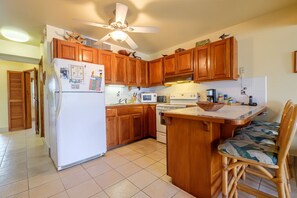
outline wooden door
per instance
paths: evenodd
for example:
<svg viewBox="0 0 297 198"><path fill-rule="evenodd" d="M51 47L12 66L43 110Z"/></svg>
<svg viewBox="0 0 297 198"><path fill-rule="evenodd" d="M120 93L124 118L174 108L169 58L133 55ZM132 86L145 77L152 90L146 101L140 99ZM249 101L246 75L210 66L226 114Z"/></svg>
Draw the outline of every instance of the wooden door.
<svg viewBox="0 0 297 198"><path fill-rule="evenodd" d="M147 87L148 85L148 66L146 61L141 60L137 60L137 68L136 66L137 72L136 71L137 75L137 85L143 87Z"/></svg>
<svg viewBox="0 0 297 198"><path fill-rule="evenodd" d="M176 74L176 60L175 62L176 57L174 53L173 55L171 55L164 57L164 75L167 76L173 75Z"/></svg>
<svg viewBox="0 0 297 198"><path fill-rule="evenodd" d="M177 59L176 70L177 70L176 73L179 74L188 73L192 73L194 69L193 64L193 49L190 49L176 54L176 61Z"/></svg>
<svg viewBox="0 0 297 198"><path fill-rule="evenodd" d="M195 48L194 53L194 62L195 68L194 77L194 81L198 82L210 80L211 79L211 75L210 58L210 45L208 45L204 46Z"/></svg>
<svg viewBox="0 0 297 198"><path fill-rule="evenodd" d="M113 61L113 53L111 52L106 51L98 50L98 62L99 64L104 65L105 79L105 83L108 84L112 83L114 80L112 79L114 79L112 75Z"/></svg>
<svg viewBox="0 0 297 198"><path fill-rule="evenodd" d="M65 41L53 38L53 50L54 58L59 58L73 60L79 60L78 53L78 44Z"/></svg>
<svg viewBox="0 0 297 198"><path fill-rule="evenodd" d="M163 59L161 58L149 62L149 82L150 86L155 86L162 85L163 83Z"/></svg>
<svg viewBox="0 0 297 198"><path fill-rule="evenodd" d="M128 85L137 85L137 77L136 79L137 73L137 60L132 58L128 58L127 71L127 81Z"/></svg>
<svg viewBox="0 0 297 198"><path fill-rule="evenodd" d="M132 141L133 137L133 130L131 124L131 115L126 115L122 116L119 116L118 119L118 124L119 140L119 144L126 144Z"/></svg>
<svg viewBox="0 0 297 198"><path fill-rule="evenodd" d="M39 77L39 82L38 80L40 90L39 95L39 107L40 123L40 130L39 132L41 137L44 137L44 91L45 81L44 77L43 64L43 58L42 58L39 63L39 71L38 69Z"/></svg>
<svg viewBox="0 0 297 198"><path fill-rule="evenodd" d="M25 128L25 106L24 79L24 72L7 71L7 75L8 95L8 115L9 127L9 131L19 130Z"/></svg>
<svg viewBox="0 0 297 198"><path fill-rule="evenodd" d="M211 59L212 75L212 79L225 79L230 78L231 65L230 55L230 39L227 39L219 41L212 43L211 44Z"/></svg>
<svg viewBox="0 0 297 198"><path fill-rule="evenodd" d="M117 120L115 116L111 117L107 117L106 120L106 135L107 145L107 149L110 149L118 145L119 143L119 138L117 128Z"/></svg>
<svg viewBox="0 0 297 198"><path fill-rule="evenodd" d="M97 50L96 48L86 47L88 46L79 45L78 49L79 53L79 61L91 63L97 64L98 62L97 54Z"/></svg>
<svg viewBox="0 0 297 198"><path fill-rule="evenodd" d="M156 106L150 105L147 110L148 120L148 134L151 138L152 137L156 138Z"/></svg>
<svg viewBox="0 0 297 198"><path fill-rule="evenodd" d="M114 55L114 66L113 71L115 76L114 81L115 84L126 84L127 80L126 75L127 77L127 72L126 63L127 57L123 55L115 54Z"/></svg>
<svg viewBox="0 0 297 198"><path fill-rule="evenodd" d="M25 104L25 129L33 128L32 127L32 114L31 107L32 109L31 98L31 74L30 74L32 70L28 71L24 71L24 86L25 96L24 100Z"/></svg>
<svg viewBox="0 0 297 198"><path fill-rule="evenodd" d="M36 68L34 68L34 89L33 87L34 91L34 99L35 113L34 111L35 115L35 128L36 134L39 134L39 98L38 94L39 96L38 85L38 73Z"/></svg>
<svg viewBox="0 0 297 198"><path fill-rule="evenodd" d="M133 140L138 140L142 138L143 138L143 118L142 114L138 114L134 115L131 115L132 119L133 125L132 123L133 131Z"/></svg>

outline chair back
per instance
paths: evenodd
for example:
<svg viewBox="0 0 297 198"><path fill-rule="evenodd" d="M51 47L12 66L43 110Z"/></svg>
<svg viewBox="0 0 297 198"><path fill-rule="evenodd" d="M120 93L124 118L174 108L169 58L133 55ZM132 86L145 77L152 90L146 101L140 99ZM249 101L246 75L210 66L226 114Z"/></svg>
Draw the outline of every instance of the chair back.
<svg viewBox="0 0 297 198"><path fill-rule="evenodd" d="M278 166L281 167L285 164L285 161L287 156L294 137L297 129L297 105L293 105L289 107L287 112L281 124L280 133L278 141L279 148L278 159Z"/></svg>
<svg viewBox="0 0 297 198"><path fill-rule="evenodd" d="M294 105L292 101L292 100L289 99L286 103L283 111L280 123L281 124L283 121L285 117L288 112L289 108ZM279 133L280 133L281 129L282 126L280 125Z"/></svg>

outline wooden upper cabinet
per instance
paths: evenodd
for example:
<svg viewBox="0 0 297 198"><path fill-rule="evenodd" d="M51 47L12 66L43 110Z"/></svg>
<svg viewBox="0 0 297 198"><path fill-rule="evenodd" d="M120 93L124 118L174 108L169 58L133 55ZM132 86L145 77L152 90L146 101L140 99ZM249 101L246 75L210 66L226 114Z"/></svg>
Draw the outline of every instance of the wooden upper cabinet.
<svg viewBox="0 0 297 198"><path fill-rule="evenodd" d="M81 45L80 45L78 46L79 54L79 61L91 63L97 64L98 63L97 56L97 50L98 49L89 47Z"/></svg>
<svg viewBox="0 0 297 198"><path fill-rule="evenodd" d="M174 54L164 57L164 75L166 76L175 75L176 73L176 58L175 54Z"/></svg>
<svg viewBox="0 0 297 198"><path fill-rule="evenodd" d="M163 83L163 60L164 59L160 58L149 62L149 82L150 86L155 86L164 84Z"/></svg>
<svg viewBox="0 0 297 198"><path fill-rule="evenodd" d="M108 84L113 82L113 78L112 74L114 73L112 69L113 69L113 53L111 52L106 51L98 50L98 64L104 65L105 79L105 83Z"/></svg>
<svg viewBox="0 0 297 198"><path fill-rule="evenodd" d="M194 69L193 64L193 49L190 49L176 54L176 73L178 74L185 73L189 73L193 72Z"/></svg>
<svg viewBox="0 0 297 198"><path fill-rule="evenodd" d="M113 62L114 70L111 72L114 72L114 79L113 83L118 84L126 84L127 80L127 56L116 54L114 54L114 60L113 58L114 64Z"/></svg>
<svg viewBox="0 0 297 198"><path fill-rule="evenodd" d="M212 79L211 78L210 61L210 45L205 45L207 46L198 47L194 49L194 65L195 69L194 76L194 80L197 82L208 80Z"/></svg>
<svg viewBox="0 0 297 198"><path fill-rule="evenodd" d="M79 59L78 53L79 55L78 48L78 44L53 38L53 52L54 58L59 58L73 60L78 61Z"/></svg>
<svg viewBox="0 0 297 198"><path fill-rule="evenodd" d="M136 74L137 85L143 87L147 87L148 85L148 65L146 61L141 60L137 60L136 65L136 72L137 76Z"/></svg>
<svg viewBox="0 0 297 198"><path fill-rule="evenodd" d="M128 57L127 72L127 81L128 85L137 85L137 59L129 58Z"/></svg>
<svg viewBox="0 0 297 198"><path fill-rule="evenodd" d="M236 41L233 36L230 38L226 39L212 43L210 44L211 52L211 59L212 75L212 79L217 80L221 80L236 79L238 78L237 69L238 69L237 64L237 45Z"/></svg>

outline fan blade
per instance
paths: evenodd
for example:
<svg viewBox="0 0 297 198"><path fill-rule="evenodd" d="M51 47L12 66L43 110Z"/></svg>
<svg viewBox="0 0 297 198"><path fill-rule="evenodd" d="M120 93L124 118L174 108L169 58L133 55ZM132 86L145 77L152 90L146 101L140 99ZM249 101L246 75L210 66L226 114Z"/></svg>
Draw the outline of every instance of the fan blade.
<svg viewBox="0 0 297 198"><path fill-rule="evenodd" d="M138 48L137 44L134 42L130 36L127 36L126 40L125 40L127 43L131 48L131 49L135 49Z"/></svg>
<svg viewBox="0 0 297 198"><path fill-rule="evenodd" d="M111 38L111 36L109 32L107 35L106 35L102 38L93 44L95 45L99 45L110 38Z"/></svg>
<svg viewBox="0 0 297 198"><path fill-rule="evenodd" d="M147 26L132 26L125 29L129 32L144 33L158 33L160 31L159 27Z"/></svg>
<svg viewBox="0 0 297 198"><path fill-rule="evenodd" d="M121 22L121 24L125 24L126 17L128 9L129 8L125 5L120 3L116 3L116 12L115 17L116 15L116 20L114 21L119 22Z"/></svg>
<svg viewBox="0 0 297 198"><path fill-rule="evenodd" d="M84 24L97 27L109 29L113 29L113 27L109 25L105 24L98 23L84 20L78 19L72 19L74 20Z"/></svg>

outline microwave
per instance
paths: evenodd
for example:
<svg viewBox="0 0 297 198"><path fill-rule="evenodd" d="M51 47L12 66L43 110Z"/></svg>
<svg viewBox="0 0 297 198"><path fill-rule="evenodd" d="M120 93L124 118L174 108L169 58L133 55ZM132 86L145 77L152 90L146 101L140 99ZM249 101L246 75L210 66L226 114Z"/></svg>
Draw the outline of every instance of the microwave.
<svg viewBox="0 0 297 198"><path fill-rule="evenodd" d="M157 102L157 94L155 93L142 93L141 96L141 102L144 103L153 103Z"/></svg>

